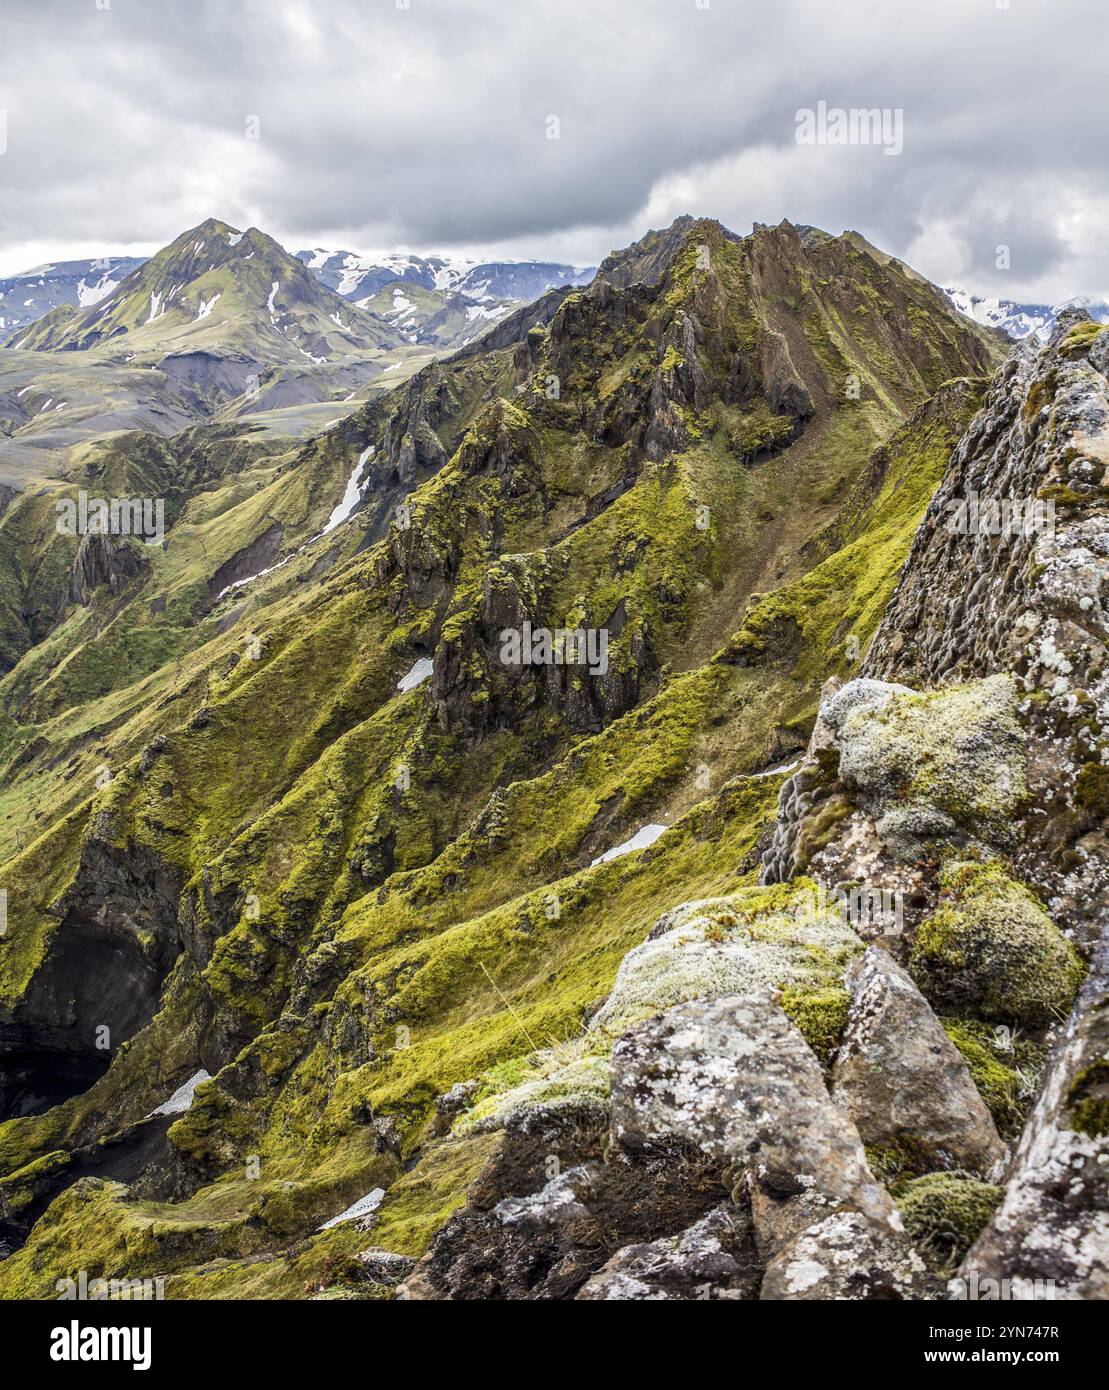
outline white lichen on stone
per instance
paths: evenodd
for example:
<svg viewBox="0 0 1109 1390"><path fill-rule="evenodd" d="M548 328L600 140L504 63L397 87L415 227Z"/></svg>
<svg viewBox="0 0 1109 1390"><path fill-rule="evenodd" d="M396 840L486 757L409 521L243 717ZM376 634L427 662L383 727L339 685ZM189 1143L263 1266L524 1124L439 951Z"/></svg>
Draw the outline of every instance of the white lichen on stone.
<svg viewBox="0 0 1109 1390"><path fill-rule="evenodd" d="M802 882L793 905L773 890L747 889L730 897L693 902L668 918L669 929L634 948L622 961L611 994L590 1022L590 1031L615 1037L635 1023L685 1001L758 991L764 988L810 987L813 991L840 985L846 965L863 948L860 940L835 909L815 907Z"/></svg>

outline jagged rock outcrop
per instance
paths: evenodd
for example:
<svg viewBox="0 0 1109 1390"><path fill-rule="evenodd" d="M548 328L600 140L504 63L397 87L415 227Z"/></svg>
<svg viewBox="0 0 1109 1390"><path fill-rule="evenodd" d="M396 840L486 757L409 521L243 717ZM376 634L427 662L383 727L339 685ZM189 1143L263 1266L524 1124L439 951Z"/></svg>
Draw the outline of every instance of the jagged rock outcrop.
<svg viewBox="0 0 1109 1390"><path fill-rule="evenodd" d="M17 1005L0 1008L0 1049L7 1081L0 1091L0 1118L32 1113L42 1106L43 1097L60 1097L82 1088L105 1068L113 1052L150 1019L157 1009L161 985L182 948L184 933L176 912L179 886L172 869L147 852L118 847L109 839L89 835L83 847L81 865L72 885L51 907L56 921L49 950L29 977ZM26 1073L20 1084L13 1079L13 1059L23 1059Z"/></svg>
<svg viewBox="0 0 1109 1390"><path fill-rule="evenodd" d="M1109 751L1101 733L1109 722L1109 524L1105 472L1109 459L1109 334L1073 309L1064 313L1048 348L1019 347L997 375L983 406L958 448L914 542L899 585L865 659L864 673L919 684L1013 672L1022 700L1021 719L1027 748L1027 801L1036 811L1022 817L1017 867L1054 908L1091 941L1109 924L1109 849L1104 830Z"/></svg>
<svg viewBox="0 0 1109 1390"><path fill-rule="evenodd" d="M471 1191L468 1206L449 1221L406 1286L408 1297L578 1297L585 1300L747 1298L768 1297L913 1297L929 1291L924 1264L908 1245L895 1205L869 1168L859 1136L845 1113L832 1102L815 1056L769 995L731 996L684 1004L632 1029L617 1042L612 1057L611 1142L603 1158L575 1116L596 1111L554 1110L540 1100L511 1112L497 1158ZM537 1187L535 1174L550 1170L554 1147L563 1159L569 1134L579 1163ZM534 1136L547 1151L540 1168ZM517 1155L535 1154L521 1166Z"/></svg>
<svg viewBox="0 0 1109 1390"><path fill-rule="evenodd" d="M783 790L780 819L763 873L768 882L804 869L830 885L856 877L887 887L928 844L943 867L918 865L908 887L918 906L893 944L936 1007L1041 1029L1073 1011L1057 1035L1037 1100L1004 1178L1000 1206L952 1282L951 1297L974 1297L981 1280L1051 1283L1043 1297L1106 1297L1109 1262L1105 1155L1106 879L1103 727L1107 712L1106 615L1109 569L1103 478L1109 443L1109 333L1070 312L1046 350L1018 349L996 378L982 409L957 450L921 528L863 668L868 677L827 693L806 765ZM1059 926L1088 950L1090 975L1075 999L1084 968ZM836 1067L840 1076L853 1065L850 1024ZM933 686L923 697L872 677ZM928 1093L922 1087L899 1093L903 1104ZM903 1042L895 1066L907 1063L912 1045Z"/></svg>
<svg viewBox="0 0 1109 1390"><path fill-rule="evenodd" d="M82 537L70 569L69 601L76 604L87 605L96 589L105 585L113 596L120 594L129 582L149 568L149 562L142 553L140 546L127 538L90 531Z"/></svg>

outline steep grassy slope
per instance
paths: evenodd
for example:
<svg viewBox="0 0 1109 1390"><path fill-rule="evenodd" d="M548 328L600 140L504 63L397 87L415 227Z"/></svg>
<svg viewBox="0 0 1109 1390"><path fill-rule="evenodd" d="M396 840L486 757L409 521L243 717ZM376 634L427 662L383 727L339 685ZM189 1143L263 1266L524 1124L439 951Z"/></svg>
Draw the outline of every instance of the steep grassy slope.
<svg viewBox="0 0 1109 1390"><path fill-rule="evenodd" d="M209 440L115 443L95 460L119 486L158 485L165 467L183 487L165 547L66 604L67 556L47 537L47 498L0 518L10 671L0 683L8 933L0 944L0 1045L20 1060L0 1141L0 1218L25 1246L0 1266L0 1292L44 1297L69 1269L172 1273L177 1296L298 1294L366 1240L348 1224L313 1237L314 1228L376 1185L389 1188L374 1242L415 1254L462 1196L488 1148L488 1135L438 1141L435 1098L499 1064L527 1076L531 1053L573 1039L627 952L668 908L749 884L782 776L769 770L803 747L824 678L849 672L877 624L923 509L972 410L995 349L927 285L844 239L805 236L785 225L739 240L715 224L684 221L605 263L595 284L501 346L434 365L307 445L272 458L239 441L234 466ZM569 666L505 667L499 633L526 623L608 632L610 664L602 677ZM843 1003L823 985L792 1000L798 1024L825 1047ZM174 1124L143 1118L202 1065L214 1078ZM357 466L365 497L353 520L318 536ZM45 1066L73 1080L51 1108L32 1102ZM648 824L667 828L650 848L594 863ZM434 663L429 681L402 692L397 682L421 658Z"/></svg>

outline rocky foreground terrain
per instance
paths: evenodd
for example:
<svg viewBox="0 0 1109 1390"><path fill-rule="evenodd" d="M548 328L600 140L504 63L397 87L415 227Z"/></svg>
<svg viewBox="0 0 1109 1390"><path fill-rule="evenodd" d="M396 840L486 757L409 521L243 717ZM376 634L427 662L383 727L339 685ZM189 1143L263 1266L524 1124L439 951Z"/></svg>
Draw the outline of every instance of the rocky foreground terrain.
<svg viewBox="0 0 1109 1390"><path fill-rule="evenodd" d="M55 485L0 501L0 836L6 919L0 955L0 1297L55 1298L59 1279L159 1279L168 1298L648 1299L912 1299L1109 1297L1109 743L1108 328L1065 310L1049 343L1009 344L954 312L942 293L862 240L783 224L744 237L684 218L605 261L587 290L555 292L311 440L274 457L245 424L85 441ZM54 533L55 501L87 486L169 492L166 544ZM606 667L504 665L502 635L525 627L604 631Z"/></svg>

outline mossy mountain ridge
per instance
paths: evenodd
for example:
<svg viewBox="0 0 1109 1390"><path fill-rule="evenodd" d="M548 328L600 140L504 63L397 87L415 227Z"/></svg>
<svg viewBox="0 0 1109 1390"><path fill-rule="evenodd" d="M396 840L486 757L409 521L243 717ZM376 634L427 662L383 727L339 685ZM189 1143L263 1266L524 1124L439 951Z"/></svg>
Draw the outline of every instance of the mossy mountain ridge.
<svg viewBox="0 0 1109 1390"><path fill-rule="evenodd" d="M889 699L847 700L853 723L817 710L826 681L851 679L890 602L915 533L959 441L990 433L978 406L1002 351L929 284L863 244L781 224L739 239L713 222L685 221L604 262L594 285L545 299L314 438L276 452L238 425L90 442L64 486L175 487L165 546L111 545L93 560L51 529L56 489L16 498L0 517L7 671L0 683L7 931L0 943L0 1042L4 1055L0 1217L16 1252L0 1263L0 1292L39 1297L78 1268L109 1277L167 1274L170 1297L386 1296L407 1273L409 1296L690 1297L708 1239L728 1253L709 1280L721 1296L799 1296L787 1273L798 1250L850 1239L861 1275L846 1296L928 1296L963 1251L908 1246L895 1200L922 1222L938 1200L990 1214L1005 1139L1019 1131L1054 1022L1068 1010L1084 964L1043 901L1008 866L1027 816L1018 702L998 687L937 699L916 719L937 751L962 717L1009 777L1014 804L951 801L964 769L907 789L913 746L872 728ZM764 1039L777 1113L827 1121L827 1085L859 1095L847 1065L875 991L908 997L918 1029L933 1028L964 1109L890 1125L870 1095L835 1126L834 1154L799 1142L787 1117L774 1137L783 1174L811 1176L840 1225L824 1230L812 1203L776 1204L739 1159L753 1138L736 1123L717 1136L643 1101L639 1066L701 1067L672 1049L667 1010L706 1008L704 1066L749 1035ZM988 930L998 898L1015 903L1049 975L1010 994L1050 1002L1008 1022L1029 1031L1010 1057L994 1038L998 977L970 978L957 943ZM812 901L813 889L876 875L911 889L907 933L885 974L861 930ZM505 667L498 638L522 625L607 631L608 669L596 677L570 666ZM1072 349L1090 401L1105 386L1094 341ZM873 857L842 872L844 827L857 827ZM1064 834L1087 852L1094 811L1083 802ZM1059 373L1057 346L1024 383L1025 397ZM378 1187L373 1215L319 1228ZM918 869L922 826L938 867ZM747 1102L730 1093L717 1113L739 1117ZM654 843L610 857L651 826ZM168 1115L153 1112L203 1072ZM865 1200L850 1171L879 1181ZM354 511L330 524L351 484ZM986 958L1011 971L1002 941ZM905 1086L924 1063L904 1057Z"/></svg>

